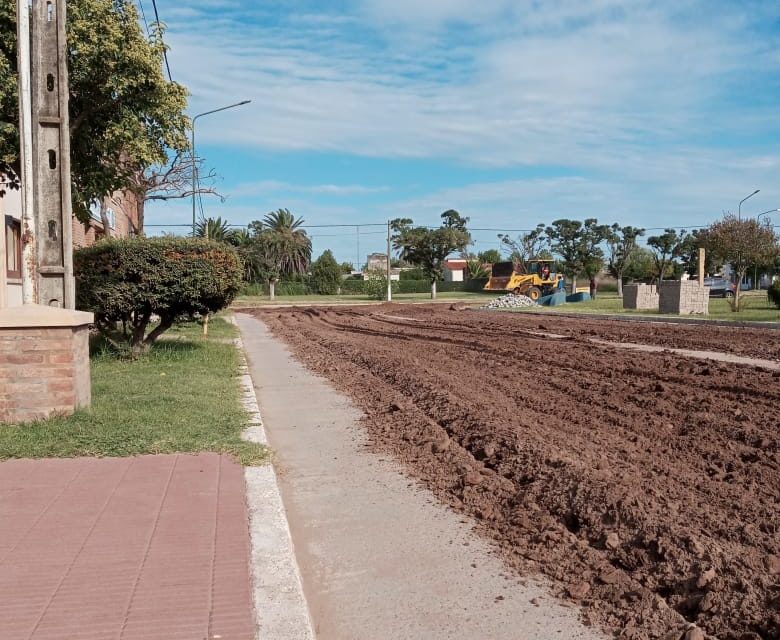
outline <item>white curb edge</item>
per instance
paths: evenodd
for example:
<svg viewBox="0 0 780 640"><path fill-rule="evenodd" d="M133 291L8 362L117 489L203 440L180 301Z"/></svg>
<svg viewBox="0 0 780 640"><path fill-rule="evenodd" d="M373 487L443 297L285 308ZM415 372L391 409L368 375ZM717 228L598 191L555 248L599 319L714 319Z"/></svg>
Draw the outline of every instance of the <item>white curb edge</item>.
<svg viewBox="0 0 780 640"><path fill-rule="evenodd" d="M273 466L270 462L262 467L245 467L246 496L249 514L251 549L251 567L257 640L314 640L315 636L309 611L302 587L302 582L286 515ZM239 337L234 340L241 359L239 380L243 394L242 403L250 416L249 425L242 435L243 439L267 446L267 439L245 355L242 341ZM226 319L236 326L235 317L231 315Z"/></svg>

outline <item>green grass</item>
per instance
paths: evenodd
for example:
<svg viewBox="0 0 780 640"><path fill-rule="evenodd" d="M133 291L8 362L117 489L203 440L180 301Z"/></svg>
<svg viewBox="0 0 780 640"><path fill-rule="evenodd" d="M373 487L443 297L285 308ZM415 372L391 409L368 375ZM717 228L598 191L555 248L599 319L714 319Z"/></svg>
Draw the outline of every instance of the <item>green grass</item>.
<svg viewBox="0 0 780 640"><path fill-rule="evenodd" d="M92 358L92 407L68 417L57 417L44 421L22 425L0 425L0 459L89 456L110 457L165 453L194 453L208 451L231 454L244 464L260 464L267 458L267 450L259 445L242 441L240 435L247 422L247 415L240 403L241 396L238 381L239 355L234 346L221 340L235 335L236 328L219 318L211 319L209 340L199 336L200 325L179 326L173 333L181 339L161 341L146 355L135 361L119 359L105 348L98 347Z"/></svg>
<svg viewBox="0 0 780 640"><path fill-rule="evenodd" d="M766 292L747 292L743 294L745 305L742 311L737 313L733 312L727 300L720 298L711 298L708 316L694 316L713 320L734 321L780 322L780 310L773 304L767 301ZM579 303L569 303L562 306L531 309L531 312L541 313L612 314L644 316L657 316L661 314L644 311L626 310L622 309L622 300L614 293L598 293L597 299ZM529 312L528 308L509 310L515 312Z"/></svg>
<svg viewBox="0 0 780 640"><path fill-rule="evenodd" d="M232 303L234 308L274 305L301 304L361 304L371 302L381 302L364 295L307 295L305 296L278 296L272 301L266 296L240 296ZM436 299L445 301L454 300L460 300L486 303L498 296L494 294L475 292L439 292ZM393 302L431 302L430 293L420 293L400 294L393 293Z"/></svg>

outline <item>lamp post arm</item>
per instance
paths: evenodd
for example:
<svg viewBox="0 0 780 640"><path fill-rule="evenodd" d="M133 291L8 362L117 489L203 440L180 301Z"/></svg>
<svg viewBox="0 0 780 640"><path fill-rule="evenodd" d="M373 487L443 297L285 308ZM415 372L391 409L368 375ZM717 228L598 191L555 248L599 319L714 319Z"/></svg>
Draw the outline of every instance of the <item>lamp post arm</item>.
<svg viewBox="0 0 780 640"><path fill-rule="evenodd" d="M200 113L194 116L191 121L191 152L192 174L192 235L195 236L196 224L196 201L197 175L195 137L196 122L199 118L244 105L249 104L252 100L243 100L243 101L225 106L220 108Z"/></svg>
<svg viewBox="0 0 780 640"><path fill-rule="evenodd" d="M754 192L744 198L739 202L738 213L738 219L741 220L741 207L744 202L755 195L760 192L760 189L756 189Z"/></svg>

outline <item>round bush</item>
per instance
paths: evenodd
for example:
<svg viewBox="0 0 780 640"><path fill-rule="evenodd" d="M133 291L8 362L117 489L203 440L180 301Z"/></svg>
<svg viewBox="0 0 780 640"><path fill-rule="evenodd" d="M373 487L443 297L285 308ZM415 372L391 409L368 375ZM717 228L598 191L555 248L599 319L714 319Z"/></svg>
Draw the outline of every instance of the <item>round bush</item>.
<svg viewBox="0 0 780 640"><path fill-rule="evenodd" d="M117 345L122 342L129 343L136 352L149 346L178 319L217 311L229 305L241 288L243 267L236 250L224 243L200 239L139 237L127 239L108 239L74 253L77 307L94 313L97 326L104 335ZM152 324L152 315L160 318L158 323Z"/></svg>

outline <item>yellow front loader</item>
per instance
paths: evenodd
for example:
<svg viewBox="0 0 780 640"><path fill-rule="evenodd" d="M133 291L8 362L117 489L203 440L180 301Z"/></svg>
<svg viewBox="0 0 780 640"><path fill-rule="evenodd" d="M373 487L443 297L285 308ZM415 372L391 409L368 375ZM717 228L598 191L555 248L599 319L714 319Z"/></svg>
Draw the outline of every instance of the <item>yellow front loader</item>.
<svg viewBox="0 0 780 640"><path fill-rule="evenodd" d="M563 289L563 275L552 273L553 260L545 259L537 259L522 263L515 263L511 261L492 264L490 279L482 290L489 291L506 291L521 295L525 295L535 301L544 295L549 295Z"/></svg>

